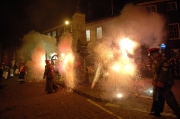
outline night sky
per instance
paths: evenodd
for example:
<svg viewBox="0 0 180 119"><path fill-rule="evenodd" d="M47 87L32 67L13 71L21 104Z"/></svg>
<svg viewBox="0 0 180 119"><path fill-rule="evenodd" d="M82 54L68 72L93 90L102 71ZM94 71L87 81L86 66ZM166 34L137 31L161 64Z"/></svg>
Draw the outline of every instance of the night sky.
<svg viewBox="0 0 180 119"><path fill-rule="evenodd" d="M32 30L39 32L59 24L63 24L66 19L67 19L71 20L74 13L75 13L77 4L77 0L0 0L0 39L1 43L5 45L10 44L16 45L18 42L12 42L14 41L18 41L18 39L22 38L24 34L25 34ZM80 0L80 4L81 12L86 14L86 21L89 21L94 20L100 18L106 17L112 14L111 11L111 0ZM114 8L113 10L115 15L116 14L120 12L120 11L126 3L130 1L131 0L113 0L114 6L113 4Z"/></svg>

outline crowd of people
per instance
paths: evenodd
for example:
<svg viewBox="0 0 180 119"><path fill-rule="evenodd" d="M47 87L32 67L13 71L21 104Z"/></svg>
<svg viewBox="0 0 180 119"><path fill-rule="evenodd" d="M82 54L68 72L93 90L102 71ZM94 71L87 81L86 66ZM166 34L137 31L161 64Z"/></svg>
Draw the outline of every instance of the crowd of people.
<svg viewBox="0 0 180 119"><path fill-rule="evenodd" d="M26 77L24 77L27 72L27 70L24 62L20 62L19 64L14 62L13 64L13 62L7 63L4 62L0 63L0 80L4 79L6 80L10 77L14 76L18 77L18 82L22 83L20 84L24 83L24 78Z"/></svg>
<svg viewBox="0 0 180 119"><path fill-rule="evenodd" d="M21 85L22 84L25 82L25 76L27 73L27 67L25 66L25 62L23 61L22 60L19 64L14 62L15 63L9 63L9 64L4 62L0 63L0 84L2 79L6 80L10 77L14 76L18 78L18 83L19 81ZM45 92L48 94L55 92L58 88L58 87L54 82L55 72L53 64L51 64L50 60L46 60L45 62L46 62L44 74L43 78L46 79L46 83Z"/></svg>

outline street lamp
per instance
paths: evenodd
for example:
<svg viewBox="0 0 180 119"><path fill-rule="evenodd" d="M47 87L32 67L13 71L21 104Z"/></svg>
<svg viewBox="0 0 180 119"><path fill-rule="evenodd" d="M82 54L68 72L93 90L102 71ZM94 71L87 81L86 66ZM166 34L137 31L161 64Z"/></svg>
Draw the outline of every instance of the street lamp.
<svg viewBox="0 0 180 119"><path fill-rule="evenodd" d="M65 24L68 25L69 23L69 21L65 21Z"/></svg>
<svg viewBox="0 0 180 119"><path fill-rule="evenodd" d="M69 21L65 21L65 24L66 26L70 24L70 22ZM72 31L72 25L70 26L71 28L71 33ZM64 33L65 31L65 26L64 28Z"/></svg>

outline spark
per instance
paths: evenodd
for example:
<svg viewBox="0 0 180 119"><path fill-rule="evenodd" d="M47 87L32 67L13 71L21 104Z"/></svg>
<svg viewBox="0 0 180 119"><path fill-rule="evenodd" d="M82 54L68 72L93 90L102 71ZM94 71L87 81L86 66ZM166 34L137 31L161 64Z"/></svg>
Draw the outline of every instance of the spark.
<svg viewBox="0 0 180 119"><path fill-rule="evenodd" d="M117 72L120 70L120 64L118 63L114 63L112 67L110 68L113 70Z"/></svg>
<svg viewBox="0 0 180 119"><path fill-rule="evenodd" d="M124 56L127 56L127 53L132 54L134 53L134 49L138 46L138 44L132 40L128 38L124 38L120 40L119 43L121 50Z"/></svg>
<svg viewBox="0 0 180 119"><path fill-rule="evenodd" d="M118 98L122 98L124 96L120 93L118 93L117 96Z"/></svg>

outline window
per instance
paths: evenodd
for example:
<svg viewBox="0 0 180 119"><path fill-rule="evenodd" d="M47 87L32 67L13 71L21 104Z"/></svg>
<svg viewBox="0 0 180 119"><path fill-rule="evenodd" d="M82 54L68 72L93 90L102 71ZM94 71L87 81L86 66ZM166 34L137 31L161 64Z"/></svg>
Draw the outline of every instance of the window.
<svg viewBox="0 0 180 119"><path fill-rule="evenodd" d="M179 27L179 23L175 23L173 24L169 24L169 36L170 40L177 39L179 39L180 37Z"/></svg>
<svg viewBox="0 0 180 119"><path fill-rule="evenodd" d="M47 33L48 36L51 36L51 33Z"/></svg>
<svg viewBox="0 0 180 119"><path fill-rule="evenodd" d="M52 34L53 37L56 37L56 31L53 31Z"/></svg>
<svg viewBox="0 0 180 119"><path fill-rule="evenodd" d="M147 6L147 12L157 12L157 8L156 5L151 5Z"/></svg>
<svg viewBox="0 0 180 119"><path fill-rule="evenodd" d="M175 58L173 57L179 57L180 55L180 49L171 49L171 57Z"/></svg>
<svg viewBox="0 0 180 119"><path fill-rule="evenodd" d="M97 39L101 39L102 37L102 27L98 27L97 30Z"/></svg>
<svg viewBox="0 0 180 119"><path fill-rule="evenodd" d="M170 2L166 4L166 10L168 11L177 10L177 2Z"/></svg>
<svg viewBox="0 0 180 119"><path fill-rule="evenodd" d="M86 40L89 41L90 41L90 30L86 30Z"/></svg>

